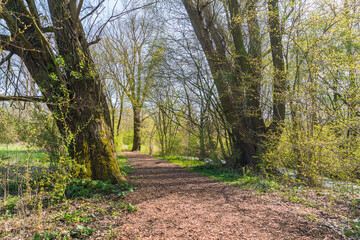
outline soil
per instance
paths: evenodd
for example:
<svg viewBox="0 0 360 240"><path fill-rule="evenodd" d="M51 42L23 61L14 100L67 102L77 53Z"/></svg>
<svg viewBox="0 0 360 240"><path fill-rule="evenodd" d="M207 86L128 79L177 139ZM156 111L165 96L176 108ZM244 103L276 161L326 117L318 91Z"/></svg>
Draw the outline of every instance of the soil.
<svg viewBox="0 0 360 240"><path fill-rule="evenodd" d="M277 239L341 239L337 235L308 218L296 208L266 201L253 193L230 186L224 184L192 172L183 169L174 164L145 155L131 152L124 152L135 169L134 173L128 177L130 182L139 188L125 199L138 206L139 210L135 213L127 214L121 221L116 229L118 234L116 239L202 239L206 240L215 239L237 239L259 239L264 240Z"/></svg>

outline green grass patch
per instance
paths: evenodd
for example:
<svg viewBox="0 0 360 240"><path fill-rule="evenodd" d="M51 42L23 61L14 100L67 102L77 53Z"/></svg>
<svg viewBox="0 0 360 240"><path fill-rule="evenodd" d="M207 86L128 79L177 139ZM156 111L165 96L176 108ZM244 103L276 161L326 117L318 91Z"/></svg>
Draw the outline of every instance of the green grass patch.
<svg viewBox="0 0 360 240"><path fill-rule="evenodd" d="M86 215L85 216L84 211L79 211L75 209L73 212L69 213L63 211L59 214L54 217L54 220L57 221L71 223L87 223L92 221L97 217L94 215Z"/></svg>
<svg viewBox="0 0 360 240"><path fill-rule="evenodd" d="M24 164L26 163L28 158L28 153L29 155L29 161L30 163L41 160L47 159L47 155L44 151L34 148L23 145L17 144L12 144L6 145L0 144L0 161L8 163L13 163Z"/></svg>
<svg viewBox="0 0 360 240"><path fill-rule="evenodd" d="M133 172L134 167L130 165L127 161L127 157L122 155L118 155L117 157L119 166L122 174L123 174L124 178L125 177L132 172Z"/></svg>
<svg viewBox="0 0 360 240"><path fill-rule="evenodd" d="M191 160L183 158L175 157L171 157L158 155L154 155L154 157L167 161L171 162L178 165L183 168L189 168L190 171L192 168L206 165L206 163L201 161L195 160Z"/></svg>

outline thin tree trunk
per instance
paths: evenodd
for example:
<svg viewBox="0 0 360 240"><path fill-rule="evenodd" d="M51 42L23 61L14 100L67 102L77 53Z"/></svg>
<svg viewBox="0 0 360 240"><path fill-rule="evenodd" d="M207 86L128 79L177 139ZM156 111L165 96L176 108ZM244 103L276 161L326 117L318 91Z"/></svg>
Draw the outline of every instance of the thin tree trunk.
<svg viewBox="0 0 360 240"><path fill-rule="evenodd" d="M279 127L285 120L286 93L287 87L285 69L285 65L283 57L282 35L280 27L280 15L279 11L278 0L268 0L269 24L269 29L271 48L274 69L273 92L273 120L271 129L276 132L280 131Z"/></svg>
<svg viewBox="0 0 360 240"><path fill-rule="evenodd" d="M133 121L134 119L133 131L134 135L133 140L133 144L132 151L140 151L141 149L141 123L140 108L134 107L133 108Z"/></svg>
<svg viewBox="0 0 360 240"><path fill-rule="evenodd" d="M123 110L123 101L124 103L123 99L124 97L122 94L120 100L121 101L120 104L119 117L116 130L116 135L119 135L121 122L122 118Z"/></svg>

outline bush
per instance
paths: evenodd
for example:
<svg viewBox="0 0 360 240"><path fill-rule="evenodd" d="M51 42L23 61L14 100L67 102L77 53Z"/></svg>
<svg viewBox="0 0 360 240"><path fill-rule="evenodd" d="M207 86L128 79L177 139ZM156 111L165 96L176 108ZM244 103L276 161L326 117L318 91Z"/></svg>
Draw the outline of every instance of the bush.
<svg viewBox="0 0 360 240"><path fill-rule="evenodd" d="M331 178L335 180L350 181L354 182L358 181L358 177L360 166L360 139L349 136L339 133L341 128L339 125L315 125L311 133L301 128L292 128L286 125L280 138L274 136L270 136L266 150L262 157L265 169L273 173L279 173L284 178L288 180L295 180L308 185L322 185L322 178Z"/></svg>

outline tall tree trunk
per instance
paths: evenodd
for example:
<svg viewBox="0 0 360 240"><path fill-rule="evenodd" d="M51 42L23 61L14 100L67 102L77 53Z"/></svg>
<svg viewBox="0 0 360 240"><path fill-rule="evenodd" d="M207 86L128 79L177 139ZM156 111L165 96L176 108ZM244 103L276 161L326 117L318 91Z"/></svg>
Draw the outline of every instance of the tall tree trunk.
<svg viewBox="0 0 360 240"><path fill-rule="evenodd" d="M234 59L229 59L227 53L228 49L224 40L227 37L221 36L224 32L218 27L222 24L217 24L215 16L212 16L209 7L209 3L205 1L182 0L187 11L198 39L206 55L223 110L223 113L229 125L230 131L232 157L228 164L234 167L241 166L256 165L257 160L256 156L258 143L256 138L258 125L251 119L261 120L260 112L257 105L258 103L259 83L253 84L248 88L249 82L253 82L252 70L244 44L241 26L238 22L239 14L239 4L237 0L231 0L227 1L230 13L230 31L232 36L234 51ZM254 117L251 117L253 112L258 114ZM249 102L252 106L247 106ZM235 66L231 65L234 61Z"/></svg>
<svg viewBox="0 0 360 240"><path fill-rule="evenodd" d="M287 87L285 68L285 65L283 55L282 35L280 25L280 15L279 11L278 0L268 0L269 23L269 29L271 49L273 64L274 68L273 89L273 121L270 128L277 133L280 130L279 127L285 120L285 114Z"/></svg>
<svg viewBox="0 0 360 240"><path fill-rule="evenodd" d="M140 151L141 149L141 123L140 108L136 107L133 107L133 121L134 119L133 131L134 135L133 140L133 144L132 151Z"/></svg>
<svg viewBox="0 0 360 240"><path fill-rule="evenodd" d="M109 179L113 182L124 180L119 168L117 161L111 125L110 115L102 85L98 75L95 71L95 67L91 57L83 28L81 23L74 14L74 9L70 8L72 6L64 4L67 1L61 2L53 0L48 0L49 7L53 23L55 27L56 42L60 53L71 70L67 72L67 87L70 93L70 97L75 99L74 106L69 106L69 117L67 121L73 132L80 131L76 134L75 141L75 153L78 161L86 166L84 176L94 179L105 180ZM80 74L78 78L74 72ZM72 18L67 17L72 15Z"/></svg>
<svg viewBox="0 0 360 240"><path fill-rule="evenodd" d="M55 116L57 125L64 138L72 137L73 143L70 150L71 155L76 161L85 166L79 170L80 177L102 180L111 180L112 182L125 181L120 171L117 161L111 125L110 115L99 77L95 71L82 25L75 13L74 1L58 0L47 0L54 29L55 40L58 56L56 57L49 42L41 31L41 26L34 8L28 9L26 4L21 0L10 0L2 6L5 11L1 13L11 32L13 42L6 49L18 55L24 62L34 80L40 88L48 103L49 108Z"/></svg>
<svg viewBox="0 0 360 240"><path fill-rule="evenodd" d="M232 158L228 163L234 167L243 166L255 166L258 162L258 153L264 145L265 134L268 129L278 130L285 117L286 91L286 79L281 38L278 0L268 0L269 14L269 22L271 49L275 71L273 86L273 121L269 128L266 128L260 104L262 76L261 57L262 59L260 26L258 22L257 0L246 0L246 9L242 8L239 0L216 1L198 0L182 0L195 32L207 59L219 97L225 119L228 123ZM224 23L218 23L216 13L220 2L223 2L228 22L228 29L224 30ZM248 37L246 40L242 30L243 20L247 21ZM249 48L245 47L245 42L249 43ZM232 41L228 41L230 35Z"/></svg>

